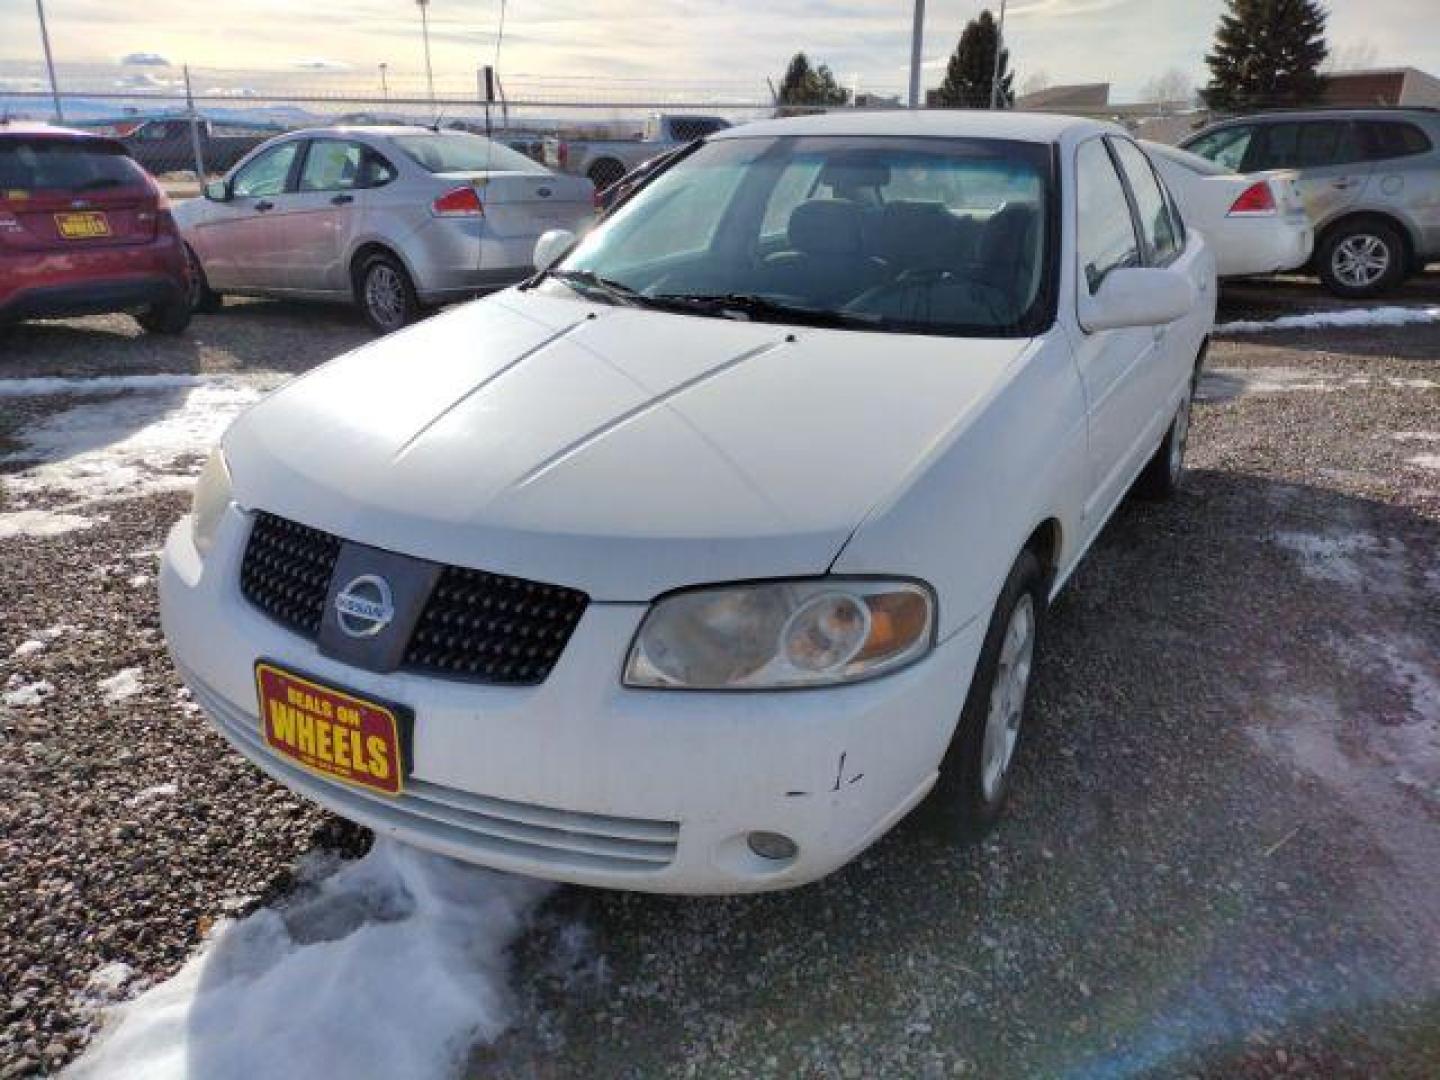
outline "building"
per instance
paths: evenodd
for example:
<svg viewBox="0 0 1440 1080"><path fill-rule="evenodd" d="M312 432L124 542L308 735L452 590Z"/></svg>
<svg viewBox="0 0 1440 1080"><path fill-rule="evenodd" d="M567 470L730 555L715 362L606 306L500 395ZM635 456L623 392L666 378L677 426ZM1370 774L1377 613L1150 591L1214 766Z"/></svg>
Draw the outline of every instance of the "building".
<svg viewBox="0 0 1440 1080"><path fill-rule="evenodd" d="M1109 103L1110 83L1093 83L1053 86L1020 96L1016 99L1016 107L1023 110L1042 111L1087 110L1104 109Z"/></svg>
<svg viewBox="0 0 1440 1080"><path fill-rule="evenodd" d="M1327 76L1321 103L1332 106L1362 107L1380 105L1440 106L1440 79L1412 67L1396 67L1379 69L1336 72Z"/></svg>

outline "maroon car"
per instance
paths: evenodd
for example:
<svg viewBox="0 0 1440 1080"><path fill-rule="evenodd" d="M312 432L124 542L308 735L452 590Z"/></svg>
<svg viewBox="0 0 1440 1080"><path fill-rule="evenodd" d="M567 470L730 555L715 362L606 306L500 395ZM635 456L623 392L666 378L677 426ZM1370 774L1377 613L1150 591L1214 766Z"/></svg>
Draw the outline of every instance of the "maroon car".
<svg viewBox="0 0 1440 1080"><path fill-rule="evenodd" d="M132 312L145 330L170 334L182 332L190 321L189 268L166 195L152 177L130 158L118 140L40 124L0 123L0 326L26 318L52 318L120 311Z"/></svg>

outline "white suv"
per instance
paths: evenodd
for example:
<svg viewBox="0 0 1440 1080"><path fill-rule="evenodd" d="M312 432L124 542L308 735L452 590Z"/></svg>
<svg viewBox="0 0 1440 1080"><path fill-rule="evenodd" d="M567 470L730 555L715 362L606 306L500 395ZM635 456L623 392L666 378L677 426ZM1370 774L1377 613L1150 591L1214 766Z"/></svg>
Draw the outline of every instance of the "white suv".
<svg viewBox="0 0 1440 1080"><path fill-rule="evenodd" d="M335 361L275 393L232 426L165 547L163 622L177 666L214 723L238 749L283 783L355 821L462 859L546 878L657 892L724 892L783 888L816 879L850 860L938 787L936 807L963 831L993 822L1004 804L1045 609L1131 485L1163 497L1180 481L1192 391L1214 315L1214 263L1201 236L1185 227L1145 156L1117 127L1063 117L942 112L811 116L721 132L652 180L582 240L551 233L536 247L541 273L526 285L456 309Z"/></svg>

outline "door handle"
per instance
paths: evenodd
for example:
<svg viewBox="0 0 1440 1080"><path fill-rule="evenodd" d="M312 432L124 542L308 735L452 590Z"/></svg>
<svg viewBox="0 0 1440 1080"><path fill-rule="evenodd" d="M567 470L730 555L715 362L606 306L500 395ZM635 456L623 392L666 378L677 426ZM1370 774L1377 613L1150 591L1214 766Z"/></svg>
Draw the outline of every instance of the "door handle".
<svg viewBox="0 0 1440 1080"><path fill-rule="evenodd" d="M349 194L336 194L330 201L332 205L340 206L350 204L354 202L354 196Z"/></svg>
<svg viewBox="0 0 1440 1080"><path fill-rule="evenodd" d="M1332 182L1332 186L1336 189L1344 190L1353 187L1355 182L1350 179L1339 179Z"/></svg>
<svg viewBox="0 0 1440 1080"><path fill-rule="evenodd" d="M267 200L261 200L254 205L254 209L258 212L266 212L274 208L274 203Z"/></svg>

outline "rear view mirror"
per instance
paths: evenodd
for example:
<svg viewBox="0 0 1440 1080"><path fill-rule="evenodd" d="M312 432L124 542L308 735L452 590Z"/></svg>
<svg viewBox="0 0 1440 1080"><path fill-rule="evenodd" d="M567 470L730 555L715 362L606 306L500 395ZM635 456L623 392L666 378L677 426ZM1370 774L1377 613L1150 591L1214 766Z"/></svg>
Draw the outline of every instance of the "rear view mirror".
<svg viewBox="0 0 1440 1080"><path fill-rule="evenodd" d="M576 242L576 235L569 230L555 229L546 232L540 236L535 245L533 253L533 263L537 272L545 272Z"/></svg>
<svg viewBox="0 0 1440 1080"><path fill-rule="evenodd" d="M211 181L205 184L203 191L204 197L208 200L218 202L225 202L230 201L232 194L228 182L222 179Z"/></svg>
<svg viewBox="0 0 1440 1080"><path fill-rule="evenodd" d="M1187 276L1168 268L1127 268L1116 268L1107 274L1095 295L1091 296L1082 279L1080 283L1079 320L1083 328L1090 332L1131 327L1156 326L1171 322L1189 313L1199 301L1199 292Z"/></svg>

